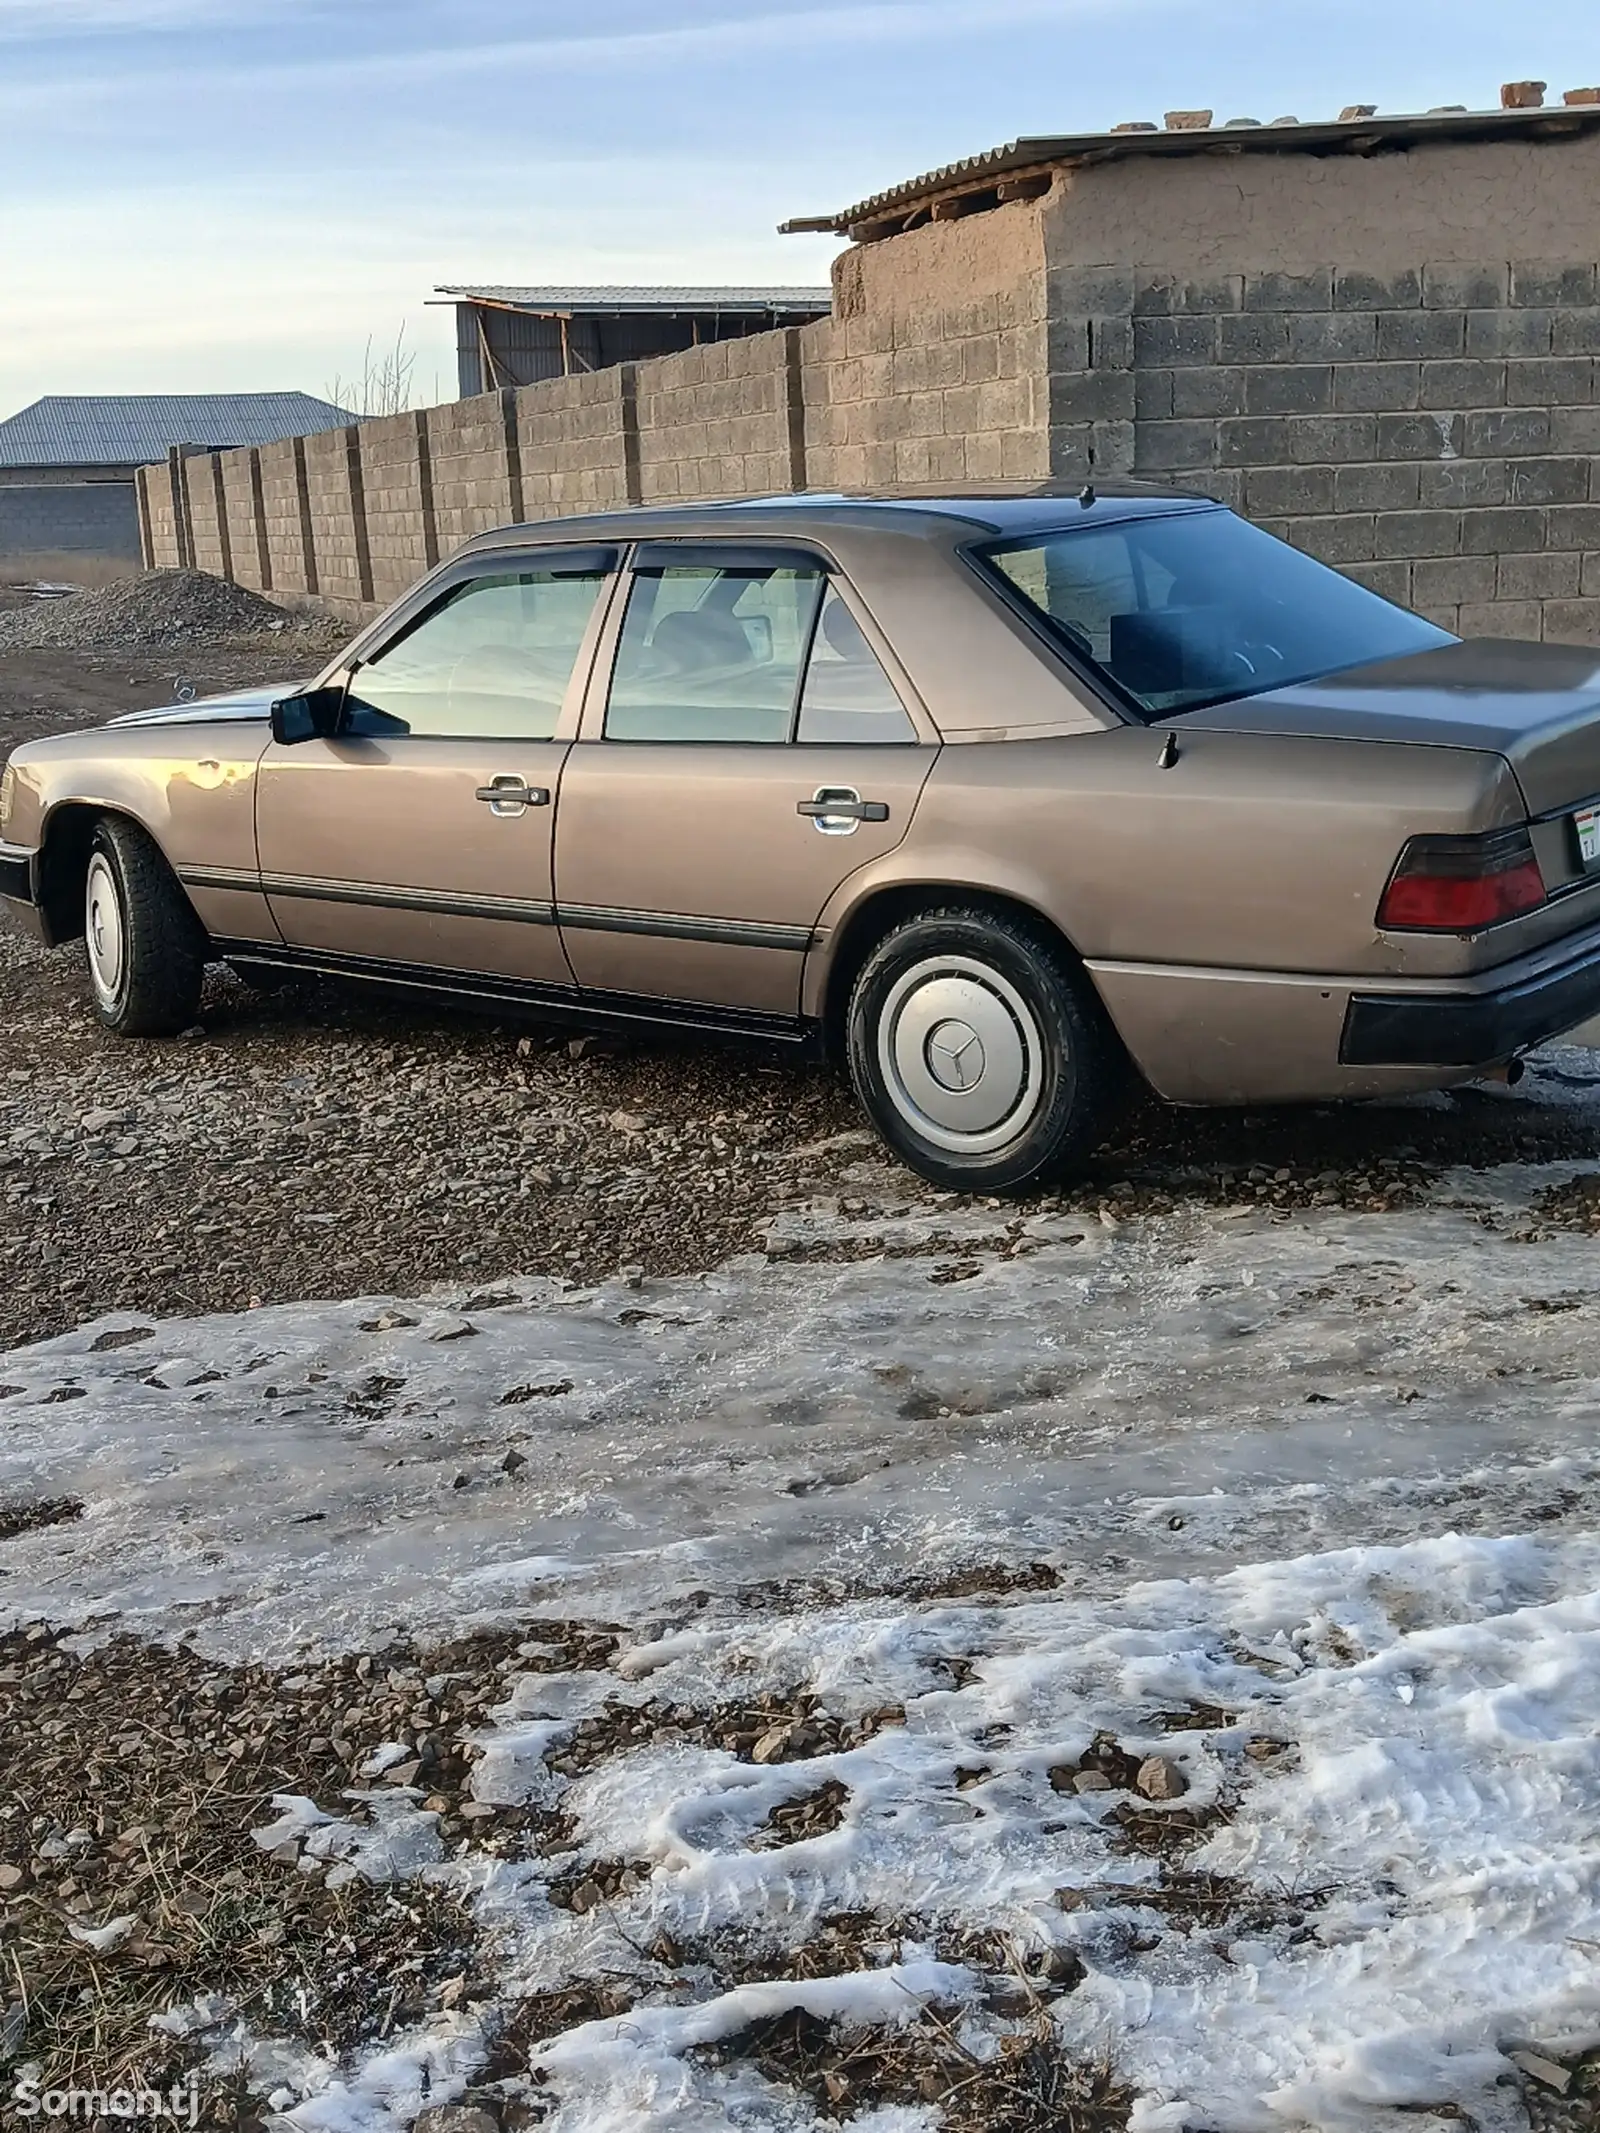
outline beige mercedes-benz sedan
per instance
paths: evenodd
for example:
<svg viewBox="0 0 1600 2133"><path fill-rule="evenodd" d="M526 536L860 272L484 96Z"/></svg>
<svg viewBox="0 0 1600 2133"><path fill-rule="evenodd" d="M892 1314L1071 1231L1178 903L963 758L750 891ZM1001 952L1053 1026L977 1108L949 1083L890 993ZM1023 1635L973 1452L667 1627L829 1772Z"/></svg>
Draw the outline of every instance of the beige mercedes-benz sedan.
<svg viewBox="0 0 1600 2133"><path fill-rule="evenodd" d="M842 1058L884 1140L928 1179L984 1191L1027 1184L1083 1156L1136 1076L1179 1104L1362 1098L1494 1073L1600 1009L1600 656L1577 648L1457 641L1207 501L1150 487L1095 492L801 498L628 512L514 528L474 539L371 626L312 685L275 703L267 692L148 712L18 749L0 792L0 886L51 944L86 936L93 1005L111 1030L156 1037L192 1022L207 960L257 974L305 968L612 1024L747 1033Z"/></svg>

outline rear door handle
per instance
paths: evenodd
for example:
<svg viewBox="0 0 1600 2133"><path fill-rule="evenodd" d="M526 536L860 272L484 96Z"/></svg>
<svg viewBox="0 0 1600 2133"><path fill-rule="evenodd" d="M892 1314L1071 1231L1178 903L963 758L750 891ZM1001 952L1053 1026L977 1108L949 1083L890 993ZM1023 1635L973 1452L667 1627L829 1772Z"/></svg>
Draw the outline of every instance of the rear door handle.
<svg viewBox="0 0 1600 2133"><path fill-rule="evenodd" d="M550 791L546 788L530 788L520 777L502 776L494 779L490 784L476 789L475 797L480 802L488 805L493 813L502 817L520 816L527 808L550 805Z"/></svg>
<svg viewBox="0 0 1600 2133"><path fill-rule="evenodd" d="M812 799L797 803L797 814L811 820L820 833L837 835L852 834L862 822L881 823L889 820L890 810L886 803L862 799L855 788L824 788L818 789Z"/></svg>

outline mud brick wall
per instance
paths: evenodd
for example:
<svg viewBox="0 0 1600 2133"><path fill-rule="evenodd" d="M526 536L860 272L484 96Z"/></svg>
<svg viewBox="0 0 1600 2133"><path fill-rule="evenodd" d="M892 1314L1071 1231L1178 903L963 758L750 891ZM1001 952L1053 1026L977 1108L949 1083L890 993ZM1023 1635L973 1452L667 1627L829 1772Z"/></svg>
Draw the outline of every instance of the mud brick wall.
<svg viewBox="0 0 1600 2133"><path fill-rule="evenodd" d="M1600 311L1596 266L1587 262L1425 263L1376 275L1357 266L1186 279L1170 273L1128 272L1059 277L1056 294L1064 318L1118 307L1122 363L1051 379L1057 415L1114 408L1133 445L1124 462L1132 472L1200 487L1380 592L1466 634L1600 642L1600 405L1595 404Z"/></svg>

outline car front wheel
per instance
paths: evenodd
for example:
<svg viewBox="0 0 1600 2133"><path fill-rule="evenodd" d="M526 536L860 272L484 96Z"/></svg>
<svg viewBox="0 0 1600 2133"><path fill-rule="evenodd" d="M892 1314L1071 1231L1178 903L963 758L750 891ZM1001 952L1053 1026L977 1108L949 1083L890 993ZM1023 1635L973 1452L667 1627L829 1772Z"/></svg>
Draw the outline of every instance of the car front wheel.
<svg viewBox="0 0 1600 2133"><path fill-rule="evenodd" d="M1128 1070L1102 1010L1070 953L1040 925L958 905L925 912L894 929L874 950L855 983L849 1008L848 1059L857 1094L883 1138L915 1172L941 1186L976 1192L1018 1189L1047 1181L1086 1156L1101 1136Z"/></svg>
<svg viewBox="0 0 1600 2133"><path fill-rule="evenodd" d="M174 1035L192 1024L198 1007L205 963L206 939L190 903L151 838L134 824L108 817L97 825L90 851L85 888L85 939L93 1005L100 1022L120 1035L143 1037Z"/></svg>

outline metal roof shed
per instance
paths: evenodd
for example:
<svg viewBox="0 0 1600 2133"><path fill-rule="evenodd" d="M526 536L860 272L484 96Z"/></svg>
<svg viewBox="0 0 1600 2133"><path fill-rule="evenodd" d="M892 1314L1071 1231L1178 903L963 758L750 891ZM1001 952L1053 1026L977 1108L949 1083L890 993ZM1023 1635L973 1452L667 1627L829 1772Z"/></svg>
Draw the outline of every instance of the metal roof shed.
<svg viewBox="0 0 1600 2133"><path fill-rule="evenodd" d="M730 339L828 316L832 303L832 290L818 287L443 286L436 289L436 298L454 302L457 318L459 388L462 397L681 351L703 343Z"/></svg>
<svg viewBox="0 0 1600 2133"><path fill-rule="evenodd" d="M0 423L0 558L89 556L135 563L141 553L135 478L136 468L163 460L176 445L211 450L271 443L280 439L340 427L358 418L319 398L299 392L178 395L47 395Z"/></svg>

